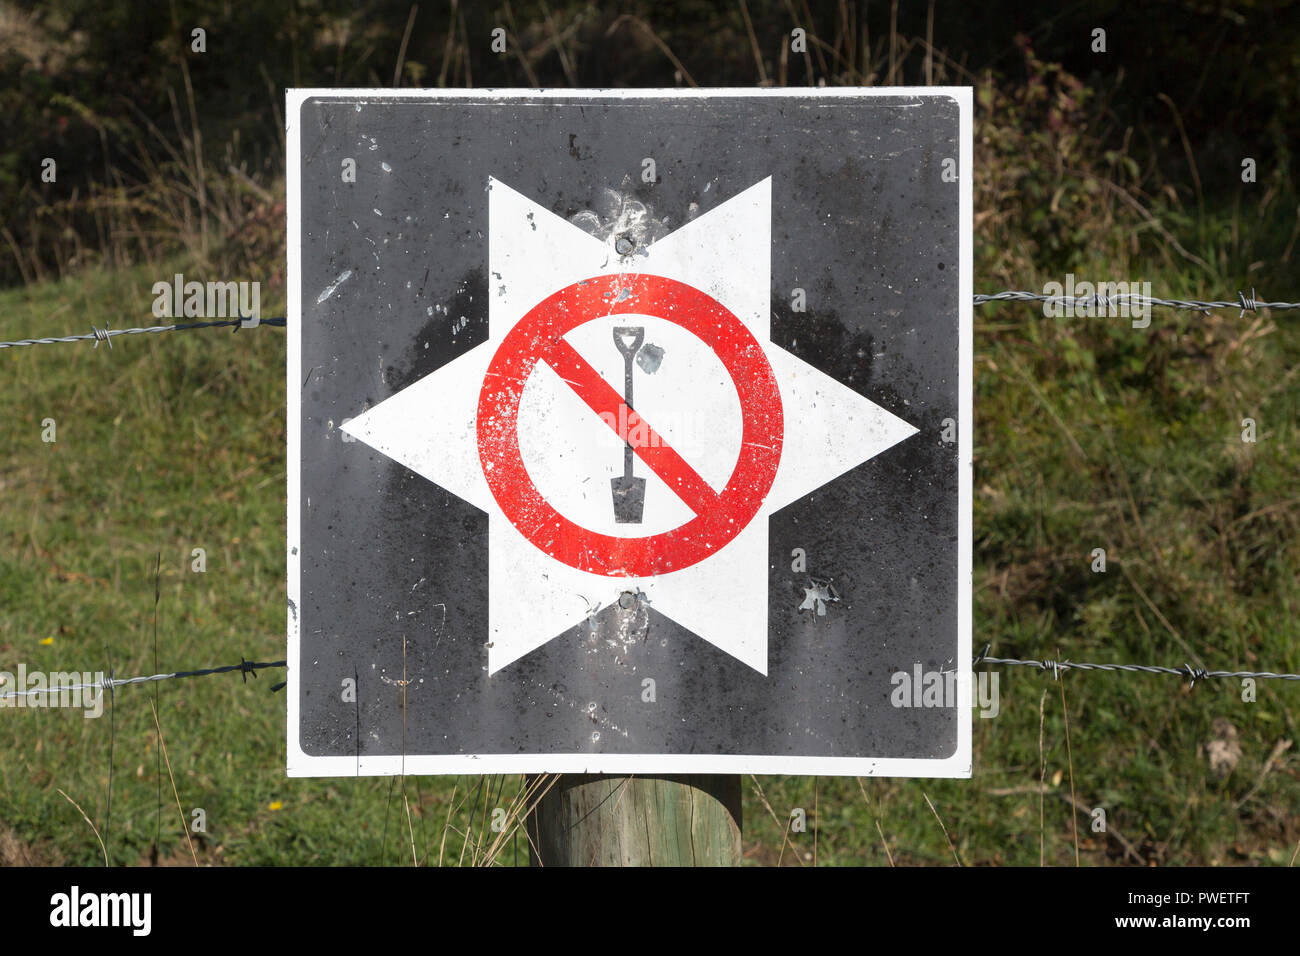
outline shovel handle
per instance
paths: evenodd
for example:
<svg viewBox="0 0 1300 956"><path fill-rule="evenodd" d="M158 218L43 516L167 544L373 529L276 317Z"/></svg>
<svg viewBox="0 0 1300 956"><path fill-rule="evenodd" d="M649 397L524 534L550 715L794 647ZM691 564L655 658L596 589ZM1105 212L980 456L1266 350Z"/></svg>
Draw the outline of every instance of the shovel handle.
<svg viewBox="0 0 1300 956"><path fill-rule="evenodd" d="M614 327L613 334L615 345L624 358L625 383L624 390L624 401L631 409L633 398L633 358L643 343L645 331L643 327ZM625 435L624 462L624 480L632 480L633 450ZM630 344L624 339L628 336L632 337Z"/></svg>

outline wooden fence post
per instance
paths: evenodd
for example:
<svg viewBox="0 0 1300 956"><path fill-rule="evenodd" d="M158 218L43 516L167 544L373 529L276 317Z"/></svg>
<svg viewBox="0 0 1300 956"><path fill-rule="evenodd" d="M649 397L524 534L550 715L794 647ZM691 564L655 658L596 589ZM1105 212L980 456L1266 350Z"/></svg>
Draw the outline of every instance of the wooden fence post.
<svg viewBox="0 0 1300 956"><path fill-rule="evenodd" d="M550 787L526 822L531 840L530 859L533 866L735 866L740 864L742 824L740 777L735 775L689 775L649 776L563 775Z"/></svg>

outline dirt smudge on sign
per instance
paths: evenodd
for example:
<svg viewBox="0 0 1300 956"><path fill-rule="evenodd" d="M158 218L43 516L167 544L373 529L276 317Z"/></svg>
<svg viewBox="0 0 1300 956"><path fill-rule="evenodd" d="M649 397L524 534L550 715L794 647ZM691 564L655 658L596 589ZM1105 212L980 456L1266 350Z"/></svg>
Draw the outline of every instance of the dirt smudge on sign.
<svg viewBox="0 0 1300 956"><path fill-rule="evenodd" d="M474 268L452 283L445 296L439 296L439 289L430 289L427 296L442 305L441 309L415 304L411 306L425 313L428 318L410 342L400 363L385 368L384 380L393 395L487 340L489 287L487 273L483 268Z"/></svg>

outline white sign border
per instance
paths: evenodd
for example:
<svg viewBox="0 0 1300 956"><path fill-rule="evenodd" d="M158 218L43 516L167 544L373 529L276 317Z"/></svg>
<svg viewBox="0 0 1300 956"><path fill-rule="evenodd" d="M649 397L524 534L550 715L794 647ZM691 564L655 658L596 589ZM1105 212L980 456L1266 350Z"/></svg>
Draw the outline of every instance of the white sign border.
<svg viewBox="0 0 1300 956"><path fill-rule="evenodd" d="M968 87L638 89L286 89L287 339L287 522L287 776L296 777L470 774L582 773L698 773L969 778L972 772L972 608L971 547L973 412L972 88ZM310 98L326 98L344 102L413 98L531 100L707 99L717 97L768 97L810 99L951 97L959 106L959 349L958 428L960 453L958 467L958 747L946 759L694 754L493 754L317 756L305 753L299 741L300 618L301 344L302 331L300 193L301 106Z"/></svg>

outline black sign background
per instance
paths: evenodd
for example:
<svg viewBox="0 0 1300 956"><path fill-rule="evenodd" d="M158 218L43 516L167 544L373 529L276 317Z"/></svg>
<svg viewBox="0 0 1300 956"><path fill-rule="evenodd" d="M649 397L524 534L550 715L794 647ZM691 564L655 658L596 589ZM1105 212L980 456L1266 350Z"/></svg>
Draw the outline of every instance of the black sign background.
<svg viewBox="0 0 1300 956"><path fill-rule="evenodd" d="M301 436L300 473L297 603L289 611L301 641L290 690L298 694L297 742L308 756L402 754L403 634L406 676L405 752L409 754L713 754L938 759L954 754L964 713L953 707L899 709L890 705L891 673L958 668L959 444L941 441L942 421L959 418L959 186L942 178L944 159L962 163L958 103L951 96L917 93L884 97L715 95L707 98L463 97L307 96L300 108L299 200L301 313L290 318L301 352ZM761 675L650 609L609 609L512 663L487 675L487 520L484 513L360 442L344 442L337 426L488 339L487 179L491 175L568 220L587 210L607 215L608 189L639 200L671 229L772 176L771 340L920 429L916 434L770 518L768 675ZM831 579L841 599L822 618L798 609L811 579ZM644 629L645 638L618 652L588 653L603 629L630 626ZM806 289L807 311L790 311L794 288ZM357 702L343 702L340 687L356 676ZM645 157L655 159L658 181L641 182ZM807 572L791 571L794 548L807 552ZM356 183L341 181L345 158L356 160ZM641 700L645 677L656 680L656 701ZM321 302L318 297L346 270L352 275ZM322 772L293 761L291 773Z"/></svg>

